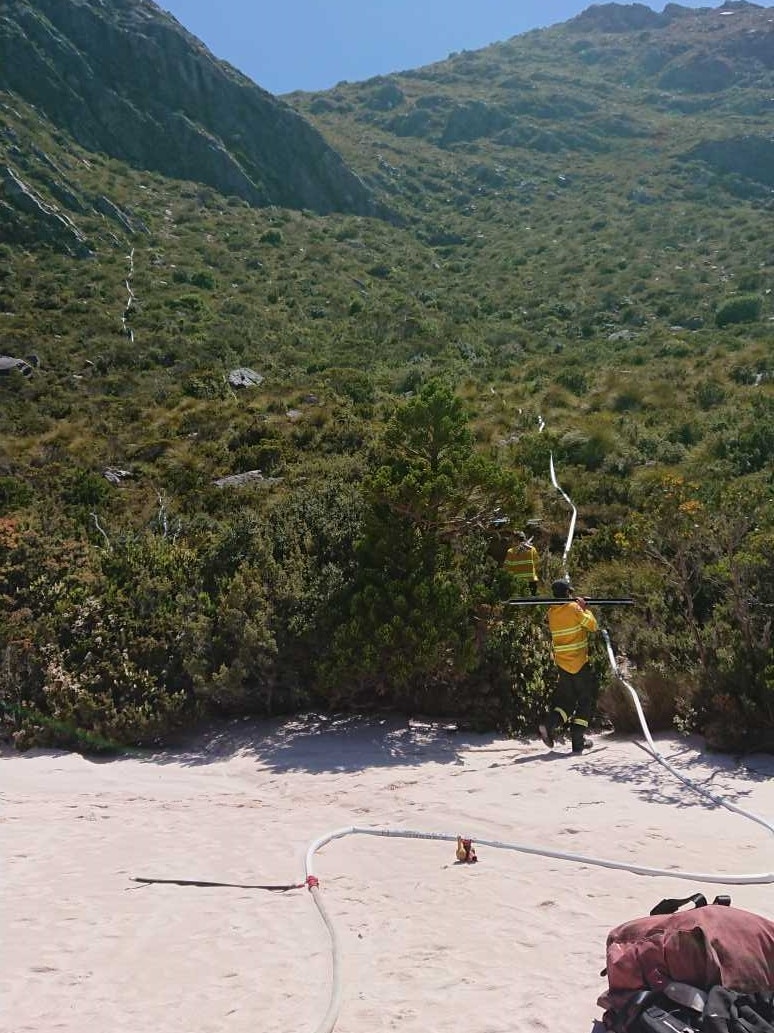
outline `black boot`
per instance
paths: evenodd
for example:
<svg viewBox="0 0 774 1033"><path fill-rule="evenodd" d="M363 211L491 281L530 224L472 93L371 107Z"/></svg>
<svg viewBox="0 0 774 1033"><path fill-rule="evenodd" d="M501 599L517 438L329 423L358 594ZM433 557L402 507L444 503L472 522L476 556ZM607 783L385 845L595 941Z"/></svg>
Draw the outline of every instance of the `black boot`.
<svg viewBox="0 0 774 1033"><path fill-rule="evenodd" d="M584 733L584 726L573 723L571 727L571 731L572 753L577 754L582 753L584 749L588 749L592 748L593 744L592 740L586 737Z"/></svg>
<svg viewBox="0 0 774 1033"><path fill-rule="evenodd" d="M559 724L561 723L559 715L554 711L545 716L545 717L538 727L538 732L540 737L543 742L549 749L553 749L555 743L554 734Z"/></svg>
<svg viewBox="0 0 774 1033"><path fill-rule="evenodd" d="M538 729L539 735L544 744L551 749L554 747L554 739L550 728L546 722L539 724Z"/></svg>

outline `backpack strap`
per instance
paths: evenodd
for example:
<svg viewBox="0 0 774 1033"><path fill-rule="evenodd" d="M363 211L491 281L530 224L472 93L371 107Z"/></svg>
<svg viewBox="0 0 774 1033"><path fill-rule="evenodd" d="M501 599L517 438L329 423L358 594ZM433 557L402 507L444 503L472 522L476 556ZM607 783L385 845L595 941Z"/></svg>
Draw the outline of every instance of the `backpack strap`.
<svg viewBox="0 0 774 1033"><path fill-rule="evenodd" d="M698 892L683 899L673 898L669 898L661 900L650 912L650 916L670 914L674 913L681 907L692 902L696 908L707 906L707 898L702 894Z"/></svg>
<svg viewBox="0 0 774 1033"><path fill-rule="evenodd" d="M690 896L682 899L674 898L666 898L659 902L650 912L651 916L670 914L674 913L681 907L692 902L696 908L707 906L707 898L702 894L698 892ZM731 897L728 895L717 895L713 901L713 905L718 905L727 907L731 905Z"/></svg>

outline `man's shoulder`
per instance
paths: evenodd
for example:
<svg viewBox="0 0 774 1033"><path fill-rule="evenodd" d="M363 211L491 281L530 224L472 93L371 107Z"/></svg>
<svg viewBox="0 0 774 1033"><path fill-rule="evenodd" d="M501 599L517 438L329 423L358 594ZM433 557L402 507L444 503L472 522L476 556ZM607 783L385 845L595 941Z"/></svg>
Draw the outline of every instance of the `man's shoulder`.
<svg viewBox="0 0 774 1033"><path fill-rule="evenodd" d="M581 617L586 612L575 600L571 599L559 604L555 604L548 607L548 622L566 620L570 617Z"/></svg>
<svg viewBox="0 0 774 1033"><path fill-rule="evenodd" d="M560 604L554 604L548 607L548 617L549 623L553 620L557 620L568 615L568 614L581 609L573 600L569 600Z"/></svg>

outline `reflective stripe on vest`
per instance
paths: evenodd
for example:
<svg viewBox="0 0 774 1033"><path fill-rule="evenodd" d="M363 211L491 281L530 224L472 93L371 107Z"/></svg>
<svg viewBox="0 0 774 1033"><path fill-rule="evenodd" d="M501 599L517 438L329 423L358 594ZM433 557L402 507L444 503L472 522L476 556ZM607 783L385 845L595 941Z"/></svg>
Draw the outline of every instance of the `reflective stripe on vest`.
<svg viewBox="0 0 774 1033"><path fill-rule="evenodd" d="M504 563L505 570L512 576L524 580L538 580L536 565L537 557L537 551L534 547L522 548L515 546L508 550Z"/></svg>
<svg viewBox="0 0 774 1033"><path fill-rule="evenodd" d="M548 616L548 622L551 633L554 658L558 666L570 673L577 673L588 660L588 632L597 630L597 622L591 611L583 610L576 602L572 601L564 605L551 607Z"/></svg>

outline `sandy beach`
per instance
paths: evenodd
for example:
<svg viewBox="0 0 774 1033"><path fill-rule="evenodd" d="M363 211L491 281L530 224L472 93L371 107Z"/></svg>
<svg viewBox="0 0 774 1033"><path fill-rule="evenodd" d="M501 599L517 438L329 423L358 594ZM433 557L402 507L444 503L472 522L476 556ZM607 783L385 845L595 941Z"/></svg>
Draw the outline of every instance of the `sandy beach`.
<svg viewBox="0 0 774 1033"><path fill-rule="evenodd" d="M593 752L576 758L532 740L509 740L387 720L306 718L290 722L233 722L199 736L184 748L97 760L50 750L1 755L3 940L1 1028L4 1033L312 1033L322 1020L329 1000L332 958L330 936L305 886L284 891L259 888L304 883L304 857L311 842L332 830L353 825L452 834L569 852L672 870L738 875L774 870L774 838L765 828L703 800L652 760L635 740L600 734ZM649 876L477 845L478 864L456 864L454 843L354 835L328 844L315 857L314 870L342 948L342 998L336 1033L400 1030L404 1033L590 1033L599 1017L606 933L619 923L646 913L663 897L729 892L735 904L774 919L774 885L719 885ZM704 752L701 740L665 735L657 738L659 749L681 772L745 809L774 818L774 755L732 757Z"/></svg>

